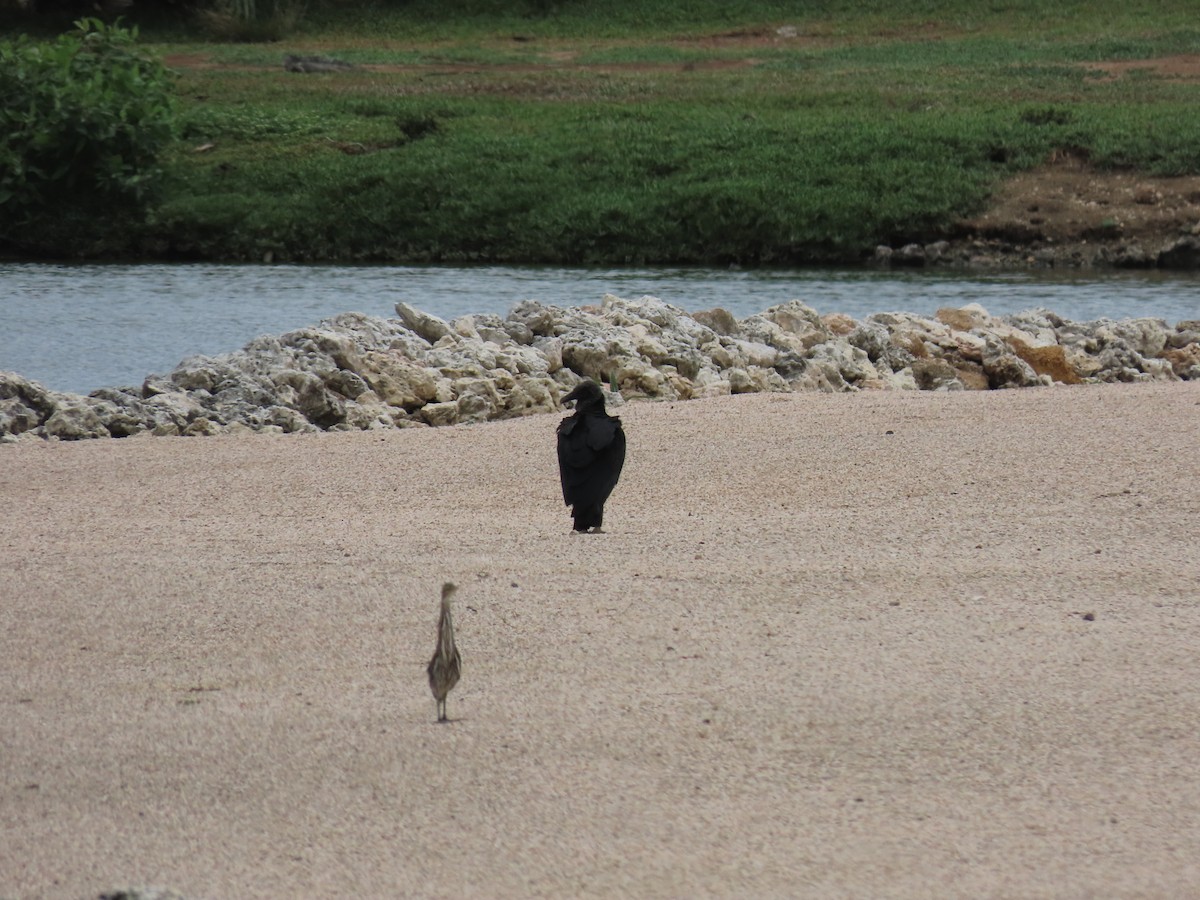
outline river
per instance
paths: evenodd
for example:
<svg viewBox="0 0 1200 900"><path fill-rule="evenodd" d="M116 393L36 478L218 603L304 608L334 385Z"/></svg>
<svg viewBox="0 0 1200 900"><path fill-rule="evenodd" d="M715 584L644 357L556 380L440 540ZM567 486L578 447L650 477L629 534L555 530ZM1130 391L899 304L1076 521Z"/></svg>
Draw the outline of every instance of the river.
<svg viewBox="0 0 1200 900"><path fill-rule="evenodd" d="M215 355L239 349L256 336L282 333L349 310L389 318L400 300L447 319L470 313L504 313L524 298L561 306L597 304L606 292L630 298L650 294L690 311L722 306L740 318L796 298L822 313L841 312L859 319L876 312L896 311L931 314L941 307L978 303L995 316L1043 306L1073 321L1150 316L1170 321L1200 318L1200 274L1148 272L1081 273L854 270L573 269L532 267L459 267L154 264L73 265L0 263L0 371L14 371L56 390L83 393L105 386L139 385L147 374L167 372L190 354Z"/></svg>

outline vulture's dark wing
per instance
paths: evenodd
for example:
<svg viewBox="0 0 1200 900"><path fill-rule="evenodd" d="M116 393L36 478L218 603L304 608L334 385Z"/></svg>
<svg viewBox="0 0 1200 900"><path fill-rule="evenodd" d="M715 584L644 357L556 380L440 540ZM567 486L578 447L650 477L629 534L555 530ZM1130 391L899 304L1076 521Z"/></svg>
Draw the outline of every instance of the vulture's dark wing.
<svg viewBox="0 0 1200 900"><path fill-rule="evenodd" d="M619 419L602 413L598 415L577 414L566 419L559 425L557 445L560 473L564 502L568 505L588 505L605 502L618 481L625 457L626 441Z"/></svg>

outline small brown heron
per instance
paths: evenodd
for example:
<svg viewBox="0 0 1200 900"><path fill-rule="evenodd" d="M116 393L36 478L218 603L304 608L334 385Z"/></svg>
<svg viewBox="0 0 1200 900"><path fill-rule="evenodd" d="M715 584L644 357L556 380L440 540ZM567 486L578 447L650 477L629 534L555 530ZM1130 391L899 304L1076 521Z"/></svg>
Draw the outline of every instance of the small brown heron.
<svg viewBox="0 0 1200 900"><path fill-rule="evenodd" d="M461 658L455 642L451 608L451 598L457 589L455 584L447 582L442 585L440 613L438 623L438 641L436 650L427 667L427 671L430 687L437 704L438 722L448 721L446 710L446 699L449 692L459 682L461 667Z"/></svg>

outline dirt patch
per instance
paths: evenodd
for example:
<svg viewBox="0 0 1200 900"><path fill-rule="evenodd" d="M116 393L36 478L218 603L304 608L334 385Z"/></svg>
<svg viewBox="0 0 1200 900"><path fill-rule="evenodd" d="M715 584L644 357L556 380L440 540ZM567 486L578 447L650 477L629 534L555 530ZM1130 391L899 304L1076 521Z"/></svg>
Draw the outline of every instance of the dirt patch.
<svg viewBox="0 0 1200 900"><path fill-rule="evenodd" d="M1189 54L1151 59L1108 61L1085 64L1085 68L1092 70L1104 77L1115 79L1133 73L1147 73L1162 78L1179 81L1200 81L1200 54Z"/></svg>
<svg viewBox="0 0 1200 900"><path fill-rule="evenodd" d="M1051 159L1043 167L1013 176L998 189L986 211L959 224L964 251L996 252L1018 257L1024 262L1049 264L1153 266L1158 253L1187 236L1200 235L1200 176L1152 177L1134 172L1097 170L1078 156L1063 154Z"/></svg>
<svg viewBox="0 0 1200 900"><path fill-rule="evenodd" d="M597 73L614 73L663 70L692 71L722 70L753 67L762 61L755 58L723 58L687 61L664 61L602 62L592 63L576 61L574 51L556 51L546 55L546 61L510 63L445 62L358 64L352 67L356 71L379 73L420 73L438 75L480 74L484 73L500 76L542 74L560 74L564 72ZM221 71L249 71L264 69L263 65L247 63L243 64L219 63L201 54L177 54L164 57L164 62L169 68Z"/></svg>
<svg viewBox="0 0 1200 900"><path fill-rule="evenodd" d="M834 39L823 35L803 33L793 26L783 26L776 28L737 30L723 33L680 38L669 42L672 46L720 50L754 50L773 47L823 47L833 45Z"/></svg>
<svg viewBox="0 0 1200 900"><path fill-rule="evenodd" d="M1014 176L999 189L987 211L963 225L981 236L1027 241L1063 242L1097 240L1120 240L1152 243L1177 237L1183 232L1195 232L1200 221L1200 176L1174 177L1150 177L1133 172L1097 171L1084 160L1065 154L1039 168Z"/></svg>
<svg viewBox="0 0 1200 900"><path fill-rule="evenodd" d="M168 54L163 57L163 63L166 67L174 69L231 69L240 68L214 62L209 55L193 53L191 54Z"/></svg>

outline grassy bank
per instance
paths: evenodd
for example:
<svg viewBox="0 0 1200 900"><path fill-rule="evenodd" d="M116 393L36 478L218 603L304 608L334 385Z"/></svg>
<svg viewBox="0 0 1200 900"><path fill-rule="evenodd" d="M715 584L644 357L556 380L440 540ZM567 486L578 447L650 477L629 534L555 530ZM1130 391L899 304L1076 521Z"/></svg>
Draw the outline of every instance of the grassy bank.
<svg viewBox="0 0 1200 900"><path fill-rule="evenodd" d="M1200 30L1187 3L1061 3L1052 14L1033 1L979 9L966 1L913 4L900 16L880 4L746 2L681 10L665 3L506 5L475 0L452 3L417 0L394 8L313 11L299 33L276 44L193 44L161 28L143 33L149 49L168 58L178 73L182 134L170 155L165 193L144 228L80 229L53 238L89 252L209 259L492 261L576 263L795 263L856 260L878 243L933 239L983 204L997 179L1066 150L1105 166L1163 174L1200 173L1200 83L1137 70L1115 77L1091 64L1200 53ZM308 76L283 71L283 53L324 53L356 64L348 71Z"/></svg>

